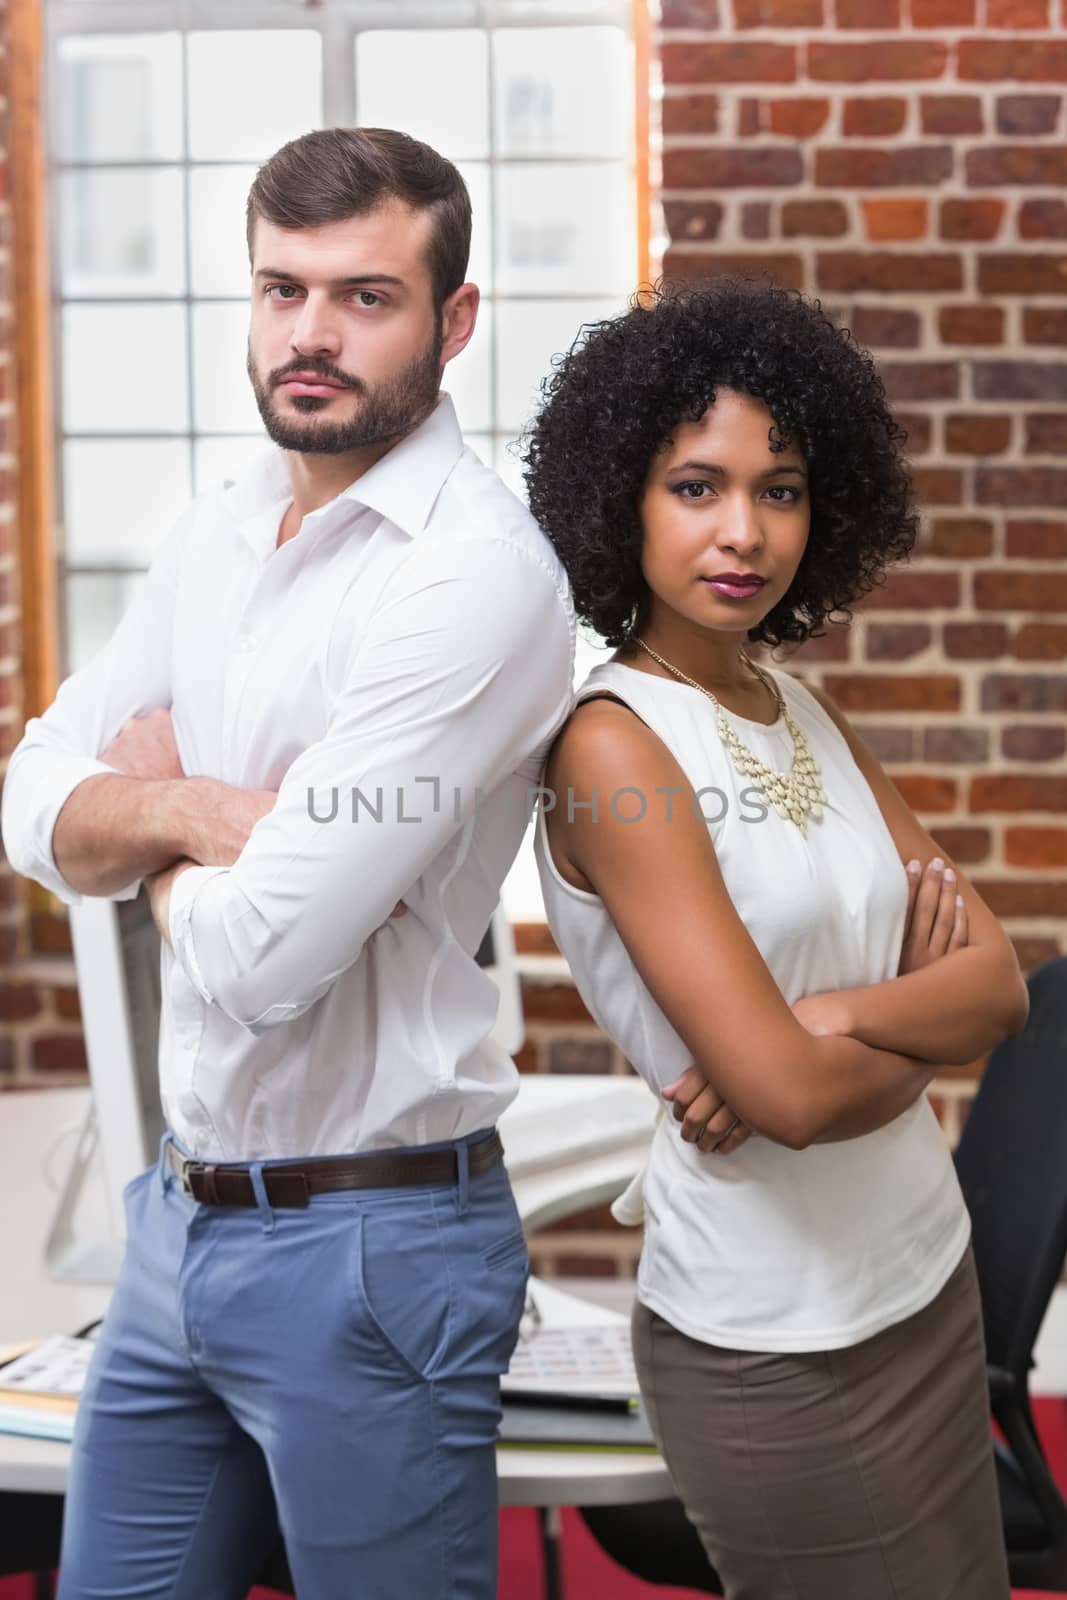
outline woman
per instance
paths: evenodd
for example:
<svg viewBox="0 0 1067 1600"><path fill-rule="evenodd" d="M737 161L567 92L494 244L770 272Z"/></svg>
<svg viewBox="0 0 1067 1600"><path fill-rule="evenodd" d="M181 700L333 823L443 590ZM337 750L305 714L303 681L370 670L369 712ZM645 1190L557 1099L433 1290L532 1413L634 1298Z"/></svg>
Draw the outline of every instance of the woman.
<svg viewBox="0 0 1067 1600"><path fill-rule="evenodd" d="M911 551L917 523L896 426L871 359L812 302L775 287L721 279L706 287L644 296L621 318L591 327L558 366L526 445L531 507L567 565L578 613L616 652L588 676L547 763L536 845L549 922L591 1012L675 1113L660 1120L643 1183L646 1229L632 1329L647 1411L681 1497L731 1600L1000 1600L1009 1595L989 1428L982 1326L968 1219L947 1146L923 1091L939 1065L969 1062L1025 1024L1028 997L1011 945L988 909L936 846L829 696L777 667L755 665L744 646L802 642L876 584L886 566Z"/></svg>

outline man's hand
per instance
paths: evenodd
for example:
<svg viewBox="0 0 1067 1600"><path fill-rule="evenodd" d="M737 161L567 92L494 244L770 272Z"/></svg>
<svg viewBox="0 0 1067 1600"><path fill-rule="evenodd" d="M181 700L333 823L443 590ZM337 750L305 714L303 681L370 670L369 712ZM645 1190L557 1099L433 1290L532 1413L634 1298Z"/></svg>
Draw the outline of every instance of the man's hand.
<svg viewBox="0 0 1067 1600"><path fill-rule="evenodd" d="M214 779L188 779L187 797L189 803L183 831L186 842L186 852L194 864L232 866L241 854L256 823L274 809L278 795L269 789L242 789ZM390 914L390 919L405 914L407 907L401 899Z"/></svg>
<svg viewBox="0 0 1067 1600"><path fill-rule="evenodd" d="M966 905L958 894L955 874L935 857L923 872L918 859L907 863L908 885L908 903L898 976L919 970L954 950L965 948L970 940Z"/></svg>
<svg viewBox="0 0 1067 1600"><path fill-rule="evenodd" d="M100 755L100 759L124 775L143 779L158 780L177 779L185 776L176 744L170 709L161 708L128 719Z"/></svg>
<svg viewBox="0 0 1067 1600"><path fill-rule="evenodd" d="M186 859L181 859L155 873L145 875L143 882L147 894L152 915L161 937L166 944L170 946L169 923L169 904L171 887L176 876L182 871L198 863Z"/></svg>
<svg viewBox="0 0 1067 1600"><path fill-rule="evenodd" d="M241 853L256 822L272 810L278 797L274 790L243 788L207 778L192 778L183 796L184 855L165 869L145 879L155 916L157 906L165 906L176 869L189 865L232 866ZM151 780L173 780L186 778L175 740L171 711L167 707L129 718L99 757L125 776ZM402 916L408 909L401 899L390 914L390 918Z"/></svg>
<svg viewBox="0 0 1067 1600"><path fill-rule="evenodd" d="M195 863L207 866L232 866L242 852L256 823L273 809L277 801L277 792L267 789L240 788L211 778L194 778L188 780L180 801L182 808L182 833L186 855Z"/></svg>
<svg viewBox="0 0 1067 1600"><path fill-rule="evenodd" d="M696 1144L703 1153L728 1154L739 1148L751 1136L751 1130L738 1119L696 1067L692 1066L661 1092L672 1108L675 1119L682 1123L681 1139Z"/></svg>
<svg viewBox="0 0 1067 1600"><path fill-rule="evenodd" d="M240 854L255 823L275 806L277 795L273 790L243 788L207 778L186 778L177 748L171 712L167 707L129 718L99 757L124 775L145 780L186 780L180 793L182 854L186 864L231 866Z"/></svg>

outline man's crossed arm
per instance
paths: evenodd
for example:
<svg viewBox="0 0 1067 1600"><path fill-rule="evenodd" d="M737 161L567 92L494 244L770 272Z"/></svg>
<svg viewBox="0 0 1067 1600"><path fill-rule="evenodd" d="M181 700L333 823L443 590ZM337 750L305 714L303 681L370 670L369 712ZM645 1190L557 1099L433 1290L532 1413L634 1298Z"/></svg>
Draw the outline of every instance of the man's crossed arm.
<svg viewBox="0 0 1067 1600"><path fill-rule="evenodd" d="M177 538L153 566L146 587L101 655L61 687L55 705L29 726L4 783L4 840L14 867L72 902L83 892L128 899L140 880L166 875L150 887L154 911L180 965L203 998L255 1033L300 1015L356 960L368 938L386 923L401 896L455 838L457 851L469 850L479 799L521 771L557 730L570 705L573 625L550 568L517 541L500 536L420 545L398 569L354 646L348 677L333 701L325 734L293 759L277 792L236 789L213 779L177 776L172 729L168 729ZM330 792L382 794L385 816L324 820Z"/></svg>
<svg viewBox="0 0 1067 1600"><path fill-rule="evenodd" d="M76 787L61 810L52 835L56 865L73 888L87 895L107 895L136 877L143 877L159 932L169 942L168 914L170 886L176 873L192 865L229 866L238 859L256 822L275 807L276 791L233 786L214 779L185 776L169 710L163 708L129 719L101 754L101 760L116 769L116 775L98 774ZM391 915L402 915L406 908L400 900Z"/></svg>
<svg viewBox="0 0 1067 1600"><path fill-rule="evenodd" d="M239 788L210 778L187 777L182 768L169 709L163 708L129 719L101 753L100 760L116 771L90 777L74 789L60 810L52 835L54 859L65 880L81 894L107 896L132 880L170 868L177 862L228 867L238 858L256 821L272 809L278 796L272 790Z"/></svg>

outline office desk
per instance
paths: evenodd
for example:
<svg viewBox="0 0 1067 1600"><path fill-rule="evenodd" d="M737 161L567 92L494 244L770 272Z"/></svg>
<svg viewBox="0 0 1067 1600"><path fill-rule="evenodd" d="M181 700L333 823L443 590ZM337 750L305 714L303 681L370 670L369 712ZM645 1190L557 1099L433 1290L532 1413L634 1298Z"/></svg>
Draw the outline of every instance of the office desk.
<svg viewBox="0 0 1067 1600"><path fill-rule="evenodd" d="M45 1177L46 1160L63 1128L77 1128L87 1103L87 1089L14 1092L0 1095L0 1207L7 1222L0 1245L0 1346L75 1328L103 1314L111 1291L105 1286L59 1283L46 1278L41 1259L52 1199ZM553 1506L627 1503L668 1498L673 1492L665 1466L659 1456L507 1448L498 1450L498 1473L502 1505ZM516 1178L515 1191L520 1211L529 1228L611 1198L635 1172L644 1146L638 1141L630 1149ZM69 1453L65 1444L0 1434L0 1491L63 1493ZM589 1094L594 1079L524 1081L520 1104L530 1089L527 1105L566 1107L566 1102ZM82 1210L85 1227L107 1226L106 1200L101 1186L86 1188ZM606 1315L582 1302L572 1304L574 1319ZM545 1293L557 1310L564 1297L547 1288ZM61 1171L60 1148L55 1148L53 1166ZM648 1095L642 1084L634 1082L634 1093Z"/></svg>

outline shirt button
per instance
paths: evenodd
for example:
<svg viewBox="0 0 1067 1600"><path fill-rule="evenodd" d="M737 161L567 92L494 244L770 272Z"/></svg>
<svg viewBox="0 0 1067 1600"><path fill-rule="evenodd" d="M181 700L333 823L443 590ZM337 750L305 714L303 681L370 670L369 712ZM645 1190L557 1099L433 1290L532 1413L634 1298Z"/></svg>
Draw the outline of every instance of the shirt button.
<svg viewBox="0 0 1067 1600"><path fill-rule="evenodd" d="M238 647L241 651L246 652L252 651L255 647L257 642L255 635L249 634L241 634L238 639Z"/></svg>

